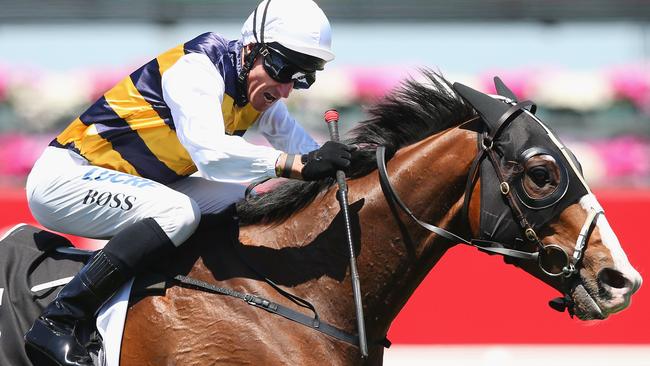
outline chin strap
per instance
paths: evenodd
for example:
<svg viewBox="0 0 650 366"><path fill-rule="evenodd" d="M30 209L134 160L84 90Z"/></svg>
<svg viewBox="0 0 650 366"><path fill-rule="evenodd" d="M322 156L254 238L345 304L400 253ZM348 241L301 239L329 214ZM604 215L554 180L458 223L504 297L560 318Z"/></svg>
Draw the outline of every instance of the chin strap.
<svg viewBox="0 0 650 366"><path fill-rule="evenodd" d="M252 49L248 54L244 56L244 60L240 71L238 75L237 82L237 91L238 97L236 100L236 104L240 107L245 106L248 102L247 83L247 79L250 72L252 68L256 58L259 53L261 48L259 44L255 44ZM242 48L242 52L246 52L244 48Z"/></svg>

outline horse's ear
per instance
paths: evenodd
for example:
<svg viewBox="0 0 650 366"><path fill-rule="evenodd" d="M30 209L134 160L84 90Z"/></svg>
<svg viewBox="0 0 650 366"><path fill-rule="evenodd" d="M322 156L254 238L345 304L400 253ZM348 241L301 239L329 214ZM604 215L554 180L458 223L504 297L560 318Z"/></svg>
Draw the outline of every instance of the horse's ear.
<svg viewBox="0 0 650 366"><path fill-rule="evenodd" d="M487 123L491 130L498 128L497 123L500 117L507 111L510 106L509 105L478 91L459 83L453 83L453 89L480 114L483 120Z"/></svg>
<svg viewBox="0 0 650 366"><path fill-rule="evenodd" d="M518 101L516 96L505 84L498 76L494 76L494 82L497 93L502 96L510 99L515 102L517 102Z"/></svg>

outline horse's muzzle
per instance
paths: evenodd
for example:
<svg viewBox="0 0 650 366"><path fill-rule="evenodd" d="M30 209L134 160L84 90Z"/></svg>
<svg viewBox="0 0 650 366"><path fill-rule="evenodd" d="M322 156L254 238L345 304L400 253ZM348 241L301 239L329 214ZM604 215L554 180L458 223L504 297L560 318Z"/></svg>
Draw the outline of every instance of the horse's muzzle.
<svg viewBox="0 0 650 366"><path fill-rule="evenodd" d="M600 307L609 314L618 312L624 309L629 305L631 296L638 290L641 284L640 278L630 278L619 271L611 268L604 268L597 274L599 301Z"/></svg>

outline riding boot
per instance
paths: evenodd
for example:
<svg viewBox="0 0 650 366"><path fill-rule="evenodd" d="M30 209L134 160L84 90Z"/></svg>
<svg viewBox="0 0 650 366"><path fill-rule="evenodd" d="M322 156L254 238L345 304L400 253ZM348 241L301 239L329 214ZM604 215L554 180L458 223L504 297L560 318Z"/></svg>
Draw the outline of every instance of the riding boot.
<svg viewBox="0 0 650 366"><path fill-rule="evenodd" d="M130 226L120 232L110 240L102 250L98 251L73 279L61 290L53 302L48 305L25 336L25 341L28 346L41 353L62 366L92 366L93 362L85 346L78 340L79 330L93 321L97 312L127 280L137 273L137 269L148 264L150 259L175 247L154 219L145 219Z"/></svg>
<svg viewBox="0 0 650 366"><path fill-rule="evenodd" d="M100 250L60 292L52 303L48 305L25 336L25 340L28 345L36 349L61 365L93 365L92 360L84 345L80 344L77 338L77 326L92 319L95 313L127 279L126 275L110 261L104 252Z"/></svg>

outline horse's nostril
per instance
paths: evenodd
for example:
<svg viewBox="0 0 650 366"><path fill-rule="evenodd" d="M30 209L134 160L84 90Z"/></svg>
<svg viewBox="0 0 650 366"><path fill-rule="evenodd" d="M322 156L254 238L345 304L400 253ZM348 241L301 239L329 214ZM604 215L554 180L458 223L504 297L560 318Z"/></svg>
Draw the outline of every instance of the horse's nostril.
<svg viewBox="0 0 650 366"><path fill-rule="evenodd" d="M599 272L598 277L600 283L618 289L631 288L632 284L630 280L625 277L622 273L616 270L608 268L605 268Z"/></svg>

